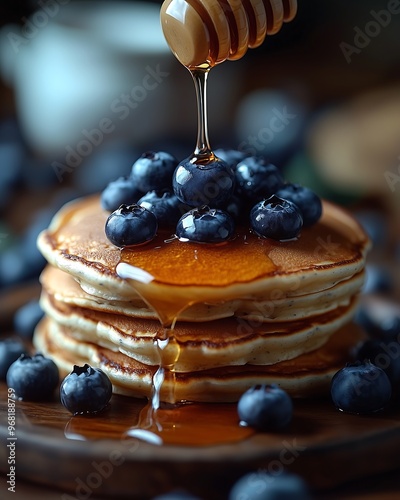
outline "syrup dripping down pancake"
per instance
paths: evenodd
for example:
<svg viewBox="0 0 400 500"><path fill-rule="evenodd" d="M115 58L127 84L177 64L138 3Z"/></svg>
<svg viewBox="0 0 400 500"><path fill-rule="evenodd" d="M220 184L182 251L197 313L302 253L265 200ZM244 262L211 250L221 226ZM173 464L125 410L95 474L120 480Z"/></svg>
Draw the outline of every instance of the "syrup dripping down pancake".
<svg viewBox="0 0 400 500"><path fill-rule="evenodd" d="M352 319L357 300L353 299L349 305L336 308L335 310L306 320L281 323L253 323L234 317L200 323L177 322L173 332L174 338L179 347L179 356L174 367L175 372L196 371L222 366L243 365L250 363L260 365L268 365L294 358L304 353L317 349L327 342L332 334ZM61 302L43 290L40 304L48 317L58 324L67 328L75 339L100 345L123 353L144 364L159 365L159 355L155 340L160 333L161 327L158 321L132 317L74 306Z"/></svg>
<svg viewBox="0 0 400 500"><path fill-rule="evenodd" d="M250 365L223 367L195 372L176 373L175 378L175 395L178 400L205 402L235 402L246 389L255 384L276 383L295 397L313 396L326 392L332 377L344 364L349 357L349 351L363 336L355 325L349 324L337 331L323 347L293 359L267 366ZM151 393L152 379L156 368L139 362L123 354L92 343L75 340L67 328L45 318L38 326L35 337L36 348L53 359L58 365L63 374L67 374L75 363L88 363L103 370L110 378L114 387L114 392L137 397L149 397ZM168 392L168 379L162 391Z"/></svg>
<svg viewBox="0 0 400 500"><path fill-rule="evenodd" d="M271 323L290 321L297 321L301 319L310 318L349 304L350 300L359 292L364 280L364 273L362 272L340 282L332 287L317 293L301 296L287 297L276 289L267 300L238 300L214 304L195 304L182 313L180 317L182 321L200 322L214 320L226 317L235 316L247 319L249 321ZM71 276L49 265L42 274L40 280L44 289L58 301L66 304L99 311L120 314L134 318L157 319L156 312L138 297L130 302L125 301L108 301L86 293Z"/></svg>

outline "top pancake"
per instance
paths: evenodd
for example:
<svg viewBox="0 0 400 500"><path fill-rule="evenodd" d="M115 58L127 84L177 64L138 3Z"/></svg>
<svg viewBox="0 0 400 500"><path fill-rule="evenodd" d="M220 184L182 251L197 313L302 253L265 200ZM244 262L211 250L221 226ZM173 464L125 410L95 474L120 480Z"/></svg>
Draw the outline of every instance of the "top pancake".
<svg viewBox="0 0 400 500"><path fill-rule="evenodd" d="M101 209L99 197L95 196L71 202L55 215L49 229L41 233L38 242L39 248L50 263L74 276L86 292L110 300L131 300L145 289L147 302L153 305L155 301L166 301L170 304L185 303L214 303L241 298L254 299L269 299L271 293L279 289L281 296L298 296L325 290L342 281L350 278L363 270L369 242L367 236L353 217L339 207L325 201L323 205L323 215L319 222L310 228L303 229L299 239L283 242L259 238L243 227L238 229L236 239L221 245L210 245L179 241L170 234L162 232L150 243L122 251L107 240L104 229L109 213ZM135 286L117 274L116 266L122 262L128 264L128 276L135 276Z"/></svg>

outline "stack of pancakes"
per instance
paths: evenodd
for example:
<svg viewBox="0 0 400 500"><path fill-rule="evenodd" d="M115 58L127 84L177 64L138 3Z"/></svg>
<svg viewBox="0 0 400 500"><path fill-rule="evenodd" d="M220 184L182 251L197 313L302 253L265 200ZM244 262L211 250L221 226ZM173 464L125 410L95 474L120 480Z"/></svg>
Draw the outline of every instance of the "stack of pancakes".
<svg viewBox="0 0 400 500"><path fill-rule="evenodd" d="M99 197L95 196L75 201L65 206L54 218L49 228L39 236L38 246L49 263L41 278L43 288L41 302L46 315L35 332L34 342L37 349L53 358L63 373L68 373L74 364L88 363L105 371L112 381L115 392L138 397L151 397L153 376L160 364L160 350L156 341L164 335L162 322L175 325L169 332L177 354L173 368L175 377L166 379L161 390L161 398L170 391L172 383L176 400L219 402L236 401L245 390L253 384L276 383L294 396L306 396L318 394L326 390L332 376L347 361L350 348L359 341L360 334L351 321L363 279L366 254L369 246L368 238L351 215L331 203L323 202L323 216L317 224L303 230L298 240L282 242L258 238L246 228L239 228L235 239L220 246L183 242L162 231L148 244L121 251L106 239L104 228L108 213L101 209Z"/></svg>

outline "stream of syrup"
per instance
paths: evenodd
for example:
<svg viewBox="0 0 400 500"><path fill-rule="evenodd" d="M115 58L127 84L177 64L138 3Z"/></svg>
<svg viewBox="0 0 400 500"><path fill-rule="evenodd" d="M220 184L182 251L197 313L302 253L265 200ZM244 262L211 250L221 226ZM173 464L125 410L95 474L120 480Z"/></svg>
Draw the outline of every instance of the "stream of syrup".
<svg viewBox="0 0 400 500"><path fill-rule="evenodd" d="M195 149L190 159L193 164L203 166L215 161L216 157L211 149L208 134L207 109L207 81L210 69L217 64L228 58L229 54L234 59L238 58L239 31L232 29L239 18L230 7L225 13L219 4L211 2L205 7L201 4L192 5L190 1L185 4L181 2L171 2L167 0L161 8L161 21L165 24L163 29L171 49L183 65L190 71L196 91L198 132ZM128 262L127 249L122 252L121 261L117 267L117 274L128 282L132 287L156 313L160 321L160 329L154 341L159 355L159 366L153 378L151 399L140 415L138 426L130 430L130 434L158 445L168 440L171 429L175 429L176 407L165 421L166 412L160 419L159 411L169 412L164 407L172 408L186 403L178 400L175 394L175 366L180 354L179 344L174 337L174 326L180 314L196 302L196 298L190 295L170 296L168 292L162 295L152 285L155 276ZM177 32L174 27L170 28L169 22L178 23L181 36L185 37L195 52L191 62L185 62L188 46L175 38ZM265 9L253 11L253 6L249 11L256 17L265 17ZM264 30L257 30L262 32L259 43L265 38ZM250 15L247 28L251 31ZM216 25L225 30L216 30ZM244 46L239 55L244 55ZM201 38L192 35L196 32ZM179 244L190 245L189 242ZM244 35L243 29L241 35L242 39ZM226 31L226 37L221 31Z"/></svg>
<svg viewBox="0 0 400 500"><path fill-rule="evenodd" d="M148 273L141 275L141 270L129 264L121 262L117 267L117 274L126 280L151 308L155 311L160 321L161 327L154 341L159 355L159 366L153 378L152 387L152 394L150 404L143 410L137 429L131 432L137 437L147 440L157 442L152 434L159 434L166 430L168 426L162 425L157 412L163 406L171 407L185 403L176 399L175 394L175 365L179 357L180 347L174 336L174 326L180 314L196 302L190 296L178 297L166 294L162 297L152 292L151 282L155 279ZM198 128L196 146L190 161L195 164L205 165L215 160L215 156L211 149L208 134L207 109L207 77L212 66L208 61L198 67L192 68L187 67L191 73L195 87L197 106Z"/></svg>
<svg viewBox="0 0 400 500"><path fill-rule="evenodd" d="M175 365L179 357L180 350L179 345L174 336L174 326L181 313L196 302L190 296L177 297L166 294L162 297L153 293L151 283L154 279L149 273L143 274L141 270L129 264L122 262L117 267L117 273L128 282L143 299L156 313L160 321L161 327L154 341L159 355L159 366L153 377L151 399L148 405L142 410L137 427L130 430L130 435L155 444L160 444L168 440L171 435L171 431L176 429L174 413L167 414L171 419L165 420L166 413L163 414L163 424L160 418L159 410L176 406L186 403L176 399L175 392ZM215 156L211 149L208 134L207 111L207 79L211 66L208 62L198 67L189 69L194 82L196 93L198 124L198 130L196 146L191 159L192 163L202 165L215 161ZM186 242L181 244L191 244Z"/></svg>
<svg viewBox="0 0 400 500"><path fill-rule="evenodd" d="M126 280L142 298L156 313L160 322L160 328L156 335L154 342L157 349L159 360L158 368L153 376L151 397L148 403L141 411L137 425L128 430L128 435L150 443L159 445L171 440L171 432L175 435L176 423L174 414L168 413L169 419L165 419L165 411L176 408L185 402L176 400L175 391L175 365L180 355L180 347L174 336L174 327L179 315L193 303L189 297L179 299L166 295L160 296L153 292L151 284L154 278L148 273L143 274L142 270L122 261L117 267L118 275ZM160 411L164 412L161 417Z"/></svg>

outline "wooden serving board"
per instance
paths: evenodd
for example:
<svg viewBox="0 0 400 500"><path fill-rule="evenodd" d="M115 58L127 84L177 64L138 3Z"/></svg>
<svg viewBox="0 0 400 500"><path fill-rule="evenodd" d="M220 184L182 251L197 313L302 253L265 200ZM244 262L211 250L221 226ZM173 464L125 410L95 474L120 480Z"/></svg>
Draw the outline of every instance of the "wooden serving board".
<svg viewBox="0 0 400 500"><path fill-rule="evenodd" d="M232 436L232 441L218 444L211 444L219 432L226 436L224 429L237 423L235 405L224 405L218 410L219 420L213 417L213 408L198 412L199 418L196 422L196 411L190 410L194 433L199 428L205 437L209 425L210 437L195 445L152 445L125 435L126 431L137 423L139 414L144 405L142 401L114 395L109 406L95 417L79 416L74 417L56 400L44 403L16 402L16 476L18 480L29 480L40 484L60 488L61 499L86 498L92 495L146 499L165 491L180 487L209 500L225 498L234 481L247 472L263 469L277 474L284 468L300 474L316 489L332 488L351 480L366 478L399 468L400 428L400 410L390 410L370 416L356 416L338 412L328 400L295 400L294 420L287 431L279 433L254 433L244 430L244 434ZM5 473L9 471L7 440L9 433L7 425L7 389L3 383L0 388L0 470Z"/></svg>

